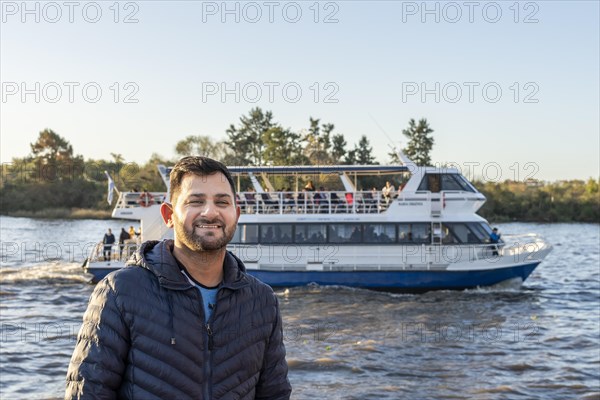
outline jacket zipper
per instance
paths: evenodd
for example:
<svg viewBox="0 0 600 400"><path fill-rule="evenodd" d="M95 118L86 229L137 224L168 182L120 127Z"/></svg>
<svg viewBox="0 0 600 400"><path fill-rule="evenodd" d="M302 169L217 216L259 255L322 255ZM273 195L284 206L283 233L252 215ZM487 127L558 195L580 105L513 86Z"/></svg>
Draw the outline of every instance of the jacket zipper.
<svg viewBox="0 0 600 400"><path fill-rule="evenodd" d="M207 336L207 340L205 366L205 380L204 391L205 389L204 398L208 400L212 399L211 398L212 387L212 360L213 338L213 333L209 323L206 323L205 325Z"/></svg>
<svg viewBox="0 0 600 400"><path fill-rule="evenodd" d="M206 383L204 387L205 391L204 395L207 400L212 399L212 351L214 346L213 337L214 333L211 327L211 322L214 318L216 312L217 304L219 303L218 296L220 289L217 293L217 301L213 309L210 317L208 321L205 325L205 328L207 336L206 354L205 365L205 377Z"/></svg>

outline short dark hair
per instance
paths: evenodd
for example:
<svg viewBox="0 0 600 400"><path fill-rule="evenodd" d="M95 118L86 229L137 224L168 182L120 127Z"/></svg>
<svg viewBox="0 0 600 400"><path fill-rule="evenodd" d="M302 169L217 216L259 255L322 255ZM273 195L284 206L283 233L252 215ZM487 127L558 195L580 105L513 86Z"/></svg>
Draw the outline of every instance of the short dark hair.
<svg viewBox="0 0 600 400"><path fill-rule="evenodd" d="M180 190L182 181L185 175L192 174L202 176L211 175L220 172L225 176L232 190L235 200L236 192L234 182L230 172L224 164L216 160L207 157L199 156L186 156L179 160L172 169L170 173L170 193L171 203L173 201Z"/></svg>

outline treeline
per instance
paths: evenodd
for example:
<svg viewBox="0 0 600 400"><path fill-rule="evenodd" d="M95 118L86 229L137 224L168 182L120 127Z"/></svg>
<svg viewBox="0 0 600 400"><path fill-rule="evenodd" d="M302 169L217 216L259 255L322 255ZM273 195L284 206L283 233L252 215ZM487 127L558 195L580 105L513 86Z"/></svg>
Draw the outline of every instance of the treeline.
<svg viewBox="0 0 600 400"><path fill-rule="evenodd" d="M136 188L145 188L150 191L165 191L164 186L156 169L156 164L172 162L154 154L146 164L126 163L122 156L112 153L113 160L84 160L81 155L75 155L69 142L48 128L40 133L36 142L31 144L31 154L23 158L13 158L12 162L2 164L2 180L0 184L0 207L2 215L41 217L88 218L109 218L112 207L107 201L107 177L105 171L109 173L121 190L130 190Z"/></svg>
<svg viewBox="0 0 600 400"><path fill-rule="evenodd" d="M357 143L350 147L343 134L335 131L335 125L331 123L322 123L320 119L310 117L307 128L297 131L287 128L275 121L272 112L254 108L248 114L241 117L237 125L231 124L226 130L226 140L214 142L209 136L188 136L174 147L177 155L204 155L223 161L226 165L247 166L278 165L324 165L357 164L368 165L377 163L367 136L363 135Z"/></svg>
<svg viewBox="0 0 600 400"><path fill-rule="evenodd" d="M255 107L248 114L241 117L237 125L232 124L226 131L226 140L216 141L207 136L189 136L177 143L174 149L177 156L173 158L166 158L154 153L145 164L129 163L119 154L111 153L112 160L84 160L83 156L76 154L68 141L50 129L40 132L36 142L30 144L30 154L22 158L13 158L12 162L2 164L2 178L0 196L1 213L5 215L53 217L109 217L111 207L106 200L107 178L104 171L108 172L120 190L133 190L164 191L165 187L157 171L157 164L173 165L182 155L203 155L221 160L228 165L248 166L253 165L289 165L376 164L372 148L365 134L353 147L349 147L343 134L335 132L335 126L330 123L321 123L320 119L310 118L306 129L296 132L275 121L272 113ZM288 182L276 182L284 186Z"/></svg>
<svg viewBox="0 0 600 400"><path fill-rule="evenodd" d="M473 182L474 186L486 196L487 201L478 213L490 221L555 222L587 222L596 223L600 222L600 206L599 181L591 178L586 181L580 180L559 181L550 183L544 183L534 180L526 182L505 181L497 183L489 182Z"/></svg>
<svg viewBox="0 0 600 400"><path fill-rule="evenodd" d="M2 215L75 218L109 218L112 206L107 203L107 170L120 190L133 190L164 191L165 187L156 168L158 164L172 165L182 155L203 155L222 160L228 165L308 165L377 164L368 137L364 134L356 144L349 146L343 134L336 132L333 124L310 117L306 129L296 132L275 122L272 113L255 108L226 130L226 140L216 141L206 136L189 136L177 143L175 149L176 157L168 159L154 153L145 164L127 162L120 154L111 153L112 160L84 160L83 156L75 154L70 143L49 128L40 132L36 142L32 143L29 155L2 164L2 180L0 184L0 211ZM578 180L543 183L538 181L524 182L507 181L498 183L474 182L475 186L486 195L488 200L479 213L491 221L600 222L599 180L590 179L586 182ZM402 130L408 145L402 150L420 166L432 163L429 155L434 142L431 129L424 118L417 122L410 119L408 129ZM364 177L358 184L360 189L381 188L386 177ZM286 187L290 184L284 179L272 182L278 188ZM328 188L339 190L333 182L322 182ZM390 153L390 163L399 162L395 153Z"/></svg>

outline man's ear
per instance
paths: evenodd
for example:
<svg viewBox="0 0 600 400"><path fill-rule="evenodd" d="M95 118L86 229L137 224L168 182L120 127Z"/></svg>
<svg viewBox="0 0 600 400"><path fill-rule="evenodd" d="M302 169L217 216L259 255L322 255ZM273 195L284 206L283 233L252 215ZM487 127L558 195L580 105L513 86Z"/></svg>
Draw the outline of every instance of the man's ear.
<svg viewBox="0 0 600 400"><path fill-rule="evenodd" d="M162 218L165 223L169 228L173 228L173 222L172 217L173 213L173 209L171 204L165 202L161 204L160 210Z"/></svg>

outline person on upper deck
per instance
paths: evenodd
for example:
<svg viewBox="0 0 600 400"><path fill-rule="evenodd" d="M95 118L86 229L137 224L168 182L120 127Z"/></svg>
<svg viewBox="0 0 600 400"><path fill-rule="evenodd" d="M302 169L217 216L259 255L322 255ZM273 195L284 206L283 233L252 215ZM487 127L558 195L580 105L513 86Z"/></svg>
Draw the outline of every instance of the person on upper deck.
<svg viewBox="0 0 600 400"><path fill-rule="evenodd" d="M313 180L309 180L305 186L304 189L305 191L309 191L311 192L315 191L315 187L312 181Z"/></svg>
<svg viewBox="0 0 600 400"><path fill-rule="evenodd" d="M318 205L322 202L328 198L324 192L325 190L323 186L320 186L318 190L317 189L313 195L313 199L316 205Z"/></svg>
<svg viewBox="0 0 600 400"><path fill-rule="evenodd" d="M395 188L391 183L390 181L386 181L385 185L382 189L382 195L387 204L393 198L395 194Z"/></svg>

